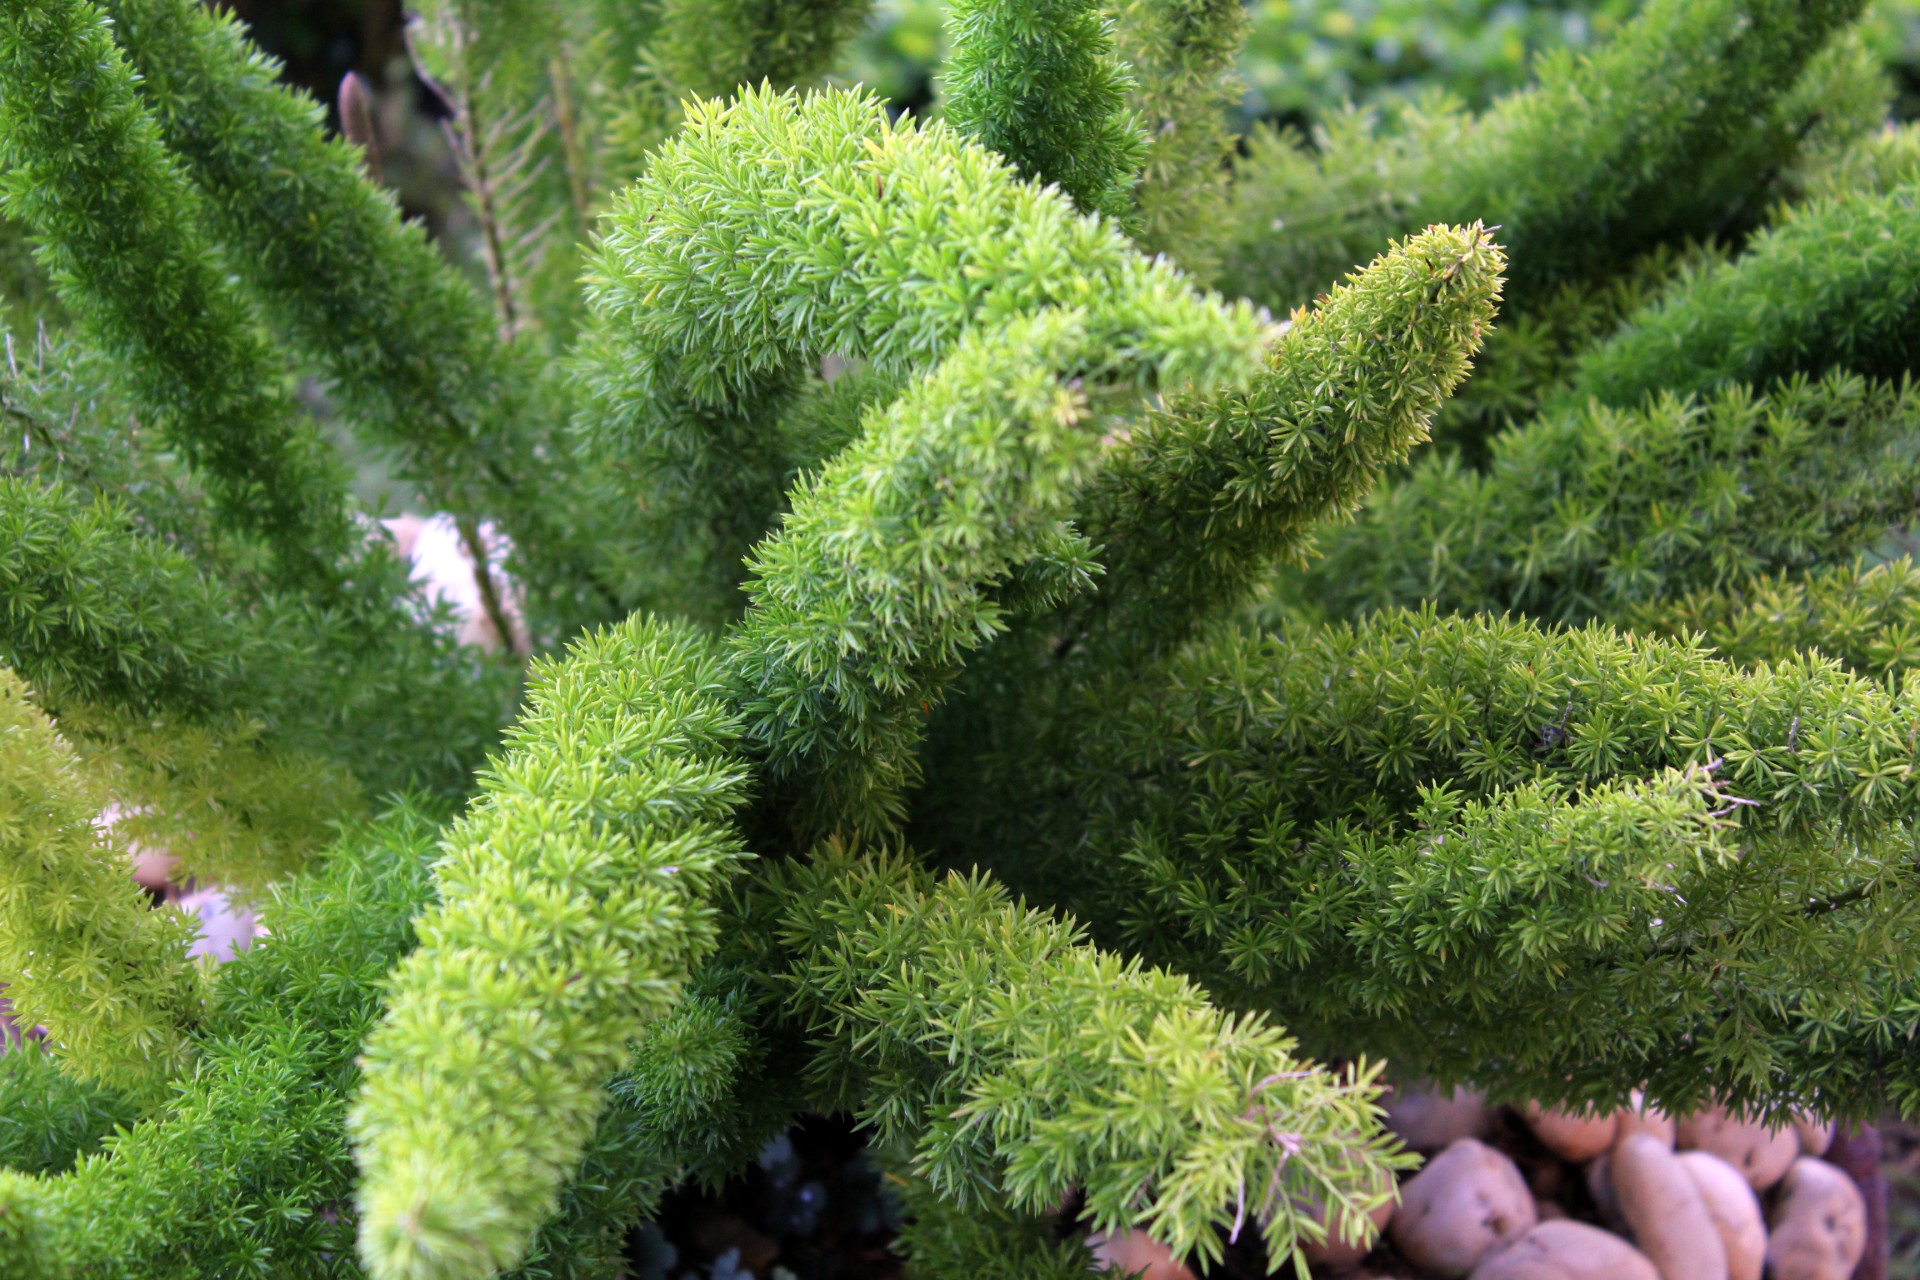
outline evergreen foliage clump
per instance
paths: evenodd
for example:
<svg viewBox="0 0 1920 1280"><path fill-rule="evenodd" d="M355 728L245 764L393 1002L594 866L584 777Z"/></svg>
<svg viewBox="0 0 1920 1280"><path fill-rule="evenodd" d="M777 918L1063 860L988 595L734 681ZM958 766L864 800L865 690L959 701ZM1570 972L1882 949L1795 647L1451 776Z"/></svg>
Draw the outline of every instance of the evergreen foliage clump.
<svg viewBox="0 0 1920 1280"><path fill-rule="evenodd" d="M379 138L335 139L236 23L191 0L0 0L0 274L12 322L0 374L0 978L29 1039L0 1056L0 1280L263 1275L433 1280L618 1276L627 1233L682 1183L720 1184L810 1111L857 1116L905 1218L897 1246L912 1276L1068 1276L1091 1265L1083 1231L1141 1230L1201 1262L1257 1238L1275 1270L1329 1235L1357 1239L1413 1160L1381 1126L1387 1078L1471 1084L1509 1102L1694 1107L1711 1097L1772 1116L1920 1113L1919 578L1906 553L1920 508L1920 414L1910 382L1920 291L1916 134L1887 126L1891 84L1857 35L1860 0L1652 0L1583 54L1543 57L1531 84L1476 110L1434 94L1235 144L1228 120L1249 16L1237 0L952 0L935 107L908 115L837 75L869 8L858 0L421 0L410 47L444 117L472 234L432 243L381 184ZM502 644L474 648L355 493L348 458L377 461L454 530L467 606ZM137 891L125 866L137 846L259 907L266 933L224 966L194 960L187 918Z"/></svg>

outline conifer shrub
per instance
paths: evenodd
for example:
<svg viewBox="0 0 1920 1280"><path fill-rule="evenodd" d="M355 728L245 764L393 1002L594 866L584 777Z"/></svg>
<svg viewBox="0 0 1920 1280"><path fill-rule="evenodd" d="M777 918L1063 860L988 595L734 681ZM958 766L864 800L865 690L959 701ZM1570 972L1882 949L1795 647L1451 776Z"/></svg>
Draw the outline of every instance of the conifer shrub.
<svg viewBox="0 0 1920 1280"><path fill-rule="evenodd" d="M1381 1124L1387 1072L1554 1106L1731 1104L1771 1118L1920 1114L1919 579L1903 553L1920 508L1920 415L1909 380L1920 305L1915 136L1885 127L1892 86L1857 34L1862 0L1652 0L1586 52L1542 58L1530 84L1479 108L1430 97L1236 145L1228 122L1249 15L1235 0L952 0L934 110L904 115L835 75L869 8L856 0L422 0L411 34L470 203L471 242L431 243L377 180L377 138L336 139L234 22L190 0L0 0L0 250L10 318L0 396L0 982L33 1039L0 1056L0 1277L615 1277L628 1232L682 1183L719 1184L810 1111L857 1116L906 1216L897 1246L913 1276L1071 1276L1091 1263L1062 1206L1102 1233L1138 1229L1201 1263L1256 1235L1275 1270L1331 1235L1357 1238L1415 1160ZM497 650L472 648L350 485L343 436L448 520ZM131 846L159 847L262 911L265 936L224 966L195 961L183 917L148 906L123 867Z"/></svg>

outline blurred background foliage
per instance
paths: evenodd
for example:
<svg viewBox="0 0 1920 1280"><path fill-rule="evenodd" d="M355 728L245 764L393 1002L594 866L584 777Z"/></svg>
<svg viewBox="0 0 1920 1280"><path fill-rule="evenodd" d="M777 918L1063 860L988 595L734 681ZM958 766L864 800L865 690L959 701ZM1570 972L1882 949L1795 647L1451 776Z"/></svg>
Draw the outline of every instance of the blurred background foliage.
<svg viewBox="0 0 1920 1280"><path fill-rule="evenodd" d="M1522 0L1249 0L1253 28L1240 71L1246 86L1239 123L1245 129L1260 119L1307 127L1349 102L1362 103L1440 88L1477 107L1526 81L1531 60L1543 51L1584 49L1620 24L1637 8L1635 0L1576 0L1570 3L1529 3ZM250 24L258 40L285 61L289 77L330 103L342 75L353 69L377 86L394 87L407 77L403 0L232 0L229 6ZM932 102L932 74L941 57L941 0L877 0L874 21L844 71L845 78L866 83L903 109L923 109ZM1920 0L1875 0L1864 26L1869 43L1892 70L1900 90L1897 118L1920 117ZM390 175L424 214L433 203L429 173ZM429 93L418 87L409 105L431 122L438 113Z"/></svg>
<svg viewBox="0 0 1920 1280"><path fill-rule="evenodd" d="M1527 3L1522 0L1250 0L1253 25L1241 70L1247 89L1242 109L1244 127L1262 119L1305 127L1347 104L1441 88L1477 107L1527 81L1530 61L1539 53L1559 49L1579 50L1599 40L1633 13L1636 0L1589 0L1572 3ZM848 72L903 106L920 106L929 100L930 72L939 60L940 0L879 0L875 23ZM1920 112L1920 0L1876 0L1864 26L1869 43L1893 71L1901 92L1896 115L1905 120Z"/></svg>

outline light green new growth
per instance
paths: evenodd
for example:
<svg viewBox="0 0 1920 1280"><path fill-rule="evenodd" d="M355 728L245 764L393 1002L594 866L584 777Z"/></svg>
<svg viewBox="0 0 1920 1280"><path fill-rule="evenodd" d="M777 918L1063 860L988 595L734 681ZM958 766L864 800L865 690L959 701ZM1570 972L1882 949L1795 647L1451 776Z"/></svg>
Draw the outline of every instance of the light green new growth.
<svg viewBox="0 0 1920 1280"><path fill-rule="evenodd" d="M53 1049L73 1072L142 1097L154 1097L190 1057L184 1033L200 1018L200 990L185 954L193 930L181 914L155 912L128 874L126 854L96 828L99 798L49 721L28 699L28 689L15 673L0 667L0 976L21 1026L45 1025Z"/></svg>
<svg viewBox="0 0 1920 1280"><path fill-rule="evenodd" d="M404 804L377 823L351 831L329 852L319 873L296 879L265 906L266 937L217 972L208 1019L195 1033L201 1064L172 1100L67 1172L73 1152L97 1146L108 1123L133 1121L123 1101L64 1081L25 1097L32 1085L50 1083L43 1056L31 1050L0 1056L0 1097L18 1134L0 1124L0 1164L46 1178L0 1178L0 1276L8 1280L175 1280L258 1271L287 1277L355 1277L352 1213L306 1211L311 1205L344 1206L352 1195L354 1167L344 1124L361 1042L379 1015L383 977L413 943L412 919L429 903L436 833L433 814ZM603 1280L615 1272L621 1240L641 1211L688 1171L712 1178L739 1165L786 1118L791 1095L752 1036L764 997L743 997L725 983L698 980L683 1005L648 1028L611 1090L612 1100L573 1187L512 1280Z"/></svg>
<svg viewBox="0 0 1920 1280"><path fill-rule="evenodd" d="M596 401L584 429L636 486L650 540L635 558L686 565L671 603L700 615L724 617L738 610L739 557L774 521L786 486L811 456L794 457L768 425L826 355L852 357L899 377L934 366L972 327L995 325L1048 306L1083 308L1090 361L1172 385L1250 368L1262 336L1251 309L1200 301L1171 269L1137 254L1113 226L1078 214L1062 196L1018 182L1005 163L940 125L891 124L875 99L839 91L805 96L750 89L728 104L693 104L682 135L662 149L642 181L615 200L588 287L596 321L584 347L583 368Z"/></svg>
<svg viewBox="0 0 1920 1280"><path fill-rule="evenodd" d="M1851 24L1862 0L1652 0L1582 58L1547 56L1535 85L1476 113L1426 92L1320 119L1309 147L1262 129L1234 162L1232 67L1253 14L1237 0L955 0L937 122L857 90L817 90L868 13L867 0L421 0L410 51L441 108L467 206L432 243L381 186L393 139L351 111L345 144L229 19L190 0L0 0L0 314L49 325L0 349L0 981L49 1044L0 1058L0 1280L610 1280L629 1267L630 1230L678 1184L721 1185L797 1117L852 1113L902 1190L900 1249L915 1280L1084 1274L1089 1230L1141 1229L1193 1260L1292 1262L1328 1219L1357 1230L1410 1162L1381 1130L1375 1062L1505 1098L1613 1105L1638 1087L1673 1114L1712 1095L1775 1115L1920 1114L1920 574L1903 559L1920 506L1913 358L1920 134L1883 128L1891 81ZM321 426L511 567L472 584L508 655L466 648L352 499ZM204 976L186 961L187 925L127 883L130 843L252 897L268 933Z"/></svg>
<svg viewBox="0 0 1920 1280"><path fill-rule="evenodd" d="M1020 1212L1045 1212L1075 1188L1085 1191L1087 1218L1102 1231L1138 1226L1184 1257L1218 1260L1223 1232L1260 1229L1279 1264L1295 1241L1319 1233L1302 1209L1304 1196L1364 1212L1389 1194L1397 1147L1376 1130L1376 1070L1363 1064L1340 1074L1293 1056L1291 1040L1259 1018L1220 1014L1186 979L1086 947L1076 926L1014 903L984 876L935 878L901 857L861 858L828 846L810 862L787 864L766 881L770 899L752 917L789 958L792 986L785 1002L816 1044L812 1076L823 1100L855 1107L881 1143L911 1142L914 1173L957 1208L1004 1199Z"/></svg>
<svg viewBox="0 0 1920 1280"><path fill-rule="evenodd" d="M1133 79L1113 50L1112 25L1099 0L955 0L947 6L945 22L952 50L941 78L946 120L959 132L1007 159L1024 178L1060 187L1082 210L1130 223L1134 202L1133 184L1147 149L1140 122L1127 105Z"/></svg>
<svg viewBox="0 0 1920 1280"><path fill-rule="evenodd" d="M135 716L119 710L67 702L54 709L63 735L115 807L114 838L121 846L167 852L176 858L172 875L179 880L196 879L251 891L298 870L334 837L338 824L366 811L366 792L346 765L322 753L281 747L266 726L237 714L202 721L184 717Z"/></svg>
<svg viewBox="0 0 1920 1280"><path fill-rule="evenodd" d="M537 664L524 713L466 815L450 829L434 876L440 902L415 922L421 946L394 971L385 1016L366 1041L364 1081L350 1121L362 1177L357 1192L361 1255L376 1280L484 1278L521 1260L585 1149L630 1039L671 1007L689 970L714 944L709 898L742 856L726 820L745 798L746 770L736 751L737 721L721 697L718 666L702 640L664 624L637 619L581 639L564 661Z"/></svg>
<svg viewBox="0 0 1920 1280"><path fill-rule="evenodd" d="M195 1034L199 1063L166 1104L60 1176L29 1178L0 1174L0 1230L6 1234L0 1274L8 1280L171 1280L257 1272L300 1279L351 1275L352 1216L315 1207L341 1205L351 1196L352 1166L342 1122L355 1076L354 1056L379 1007L382 977L412 941L411 918L424 904L435 828L427 814L404 806L381 822L351 833L329 854L319 875L296 878L264 909L269 935L216 972L205 1022Z"/></svg>
<svg viewBox="0 0 1920 1280"><path fill-rule="evenodd" d="M135 91L135 80L101 13L85 0L9 0L0 12L0 161L4 212L31 225L39 237L39 256L95 340L122 360L144 403L156 411L175 446L201 471L214 502L235 529L265 538L286 570L317 584L328 582L351 537L337 464L325 456L313 426L300 418L282 386L285 372L198 231L203 211Z"/></svg>
<svg viewBox="0 0 1920 1280"><path fill-rule="evenodd" d="M919 817L941 828L980 831L993 810L966 797L1021 790L1036 761L1072 752L1082 726L1082 705L1122 696L1210 619L1243 603L1275 561L1302 560L1317 525L1350 512L1382 473L1422 440L1435 410L1462 377L1491 322L1502 257L1483 229L1434 228L1394 248L1308 311L1297 313L1253 383L1244 390L1176 394L1119 433L1071 505L1087 538L1096 587L1050 607L1044 598L962 685L962 695L934 727L932 773L952 783L921 798ZM1051 708L1038 729L1028 718L1042 704Z"/></svg>
<svg viewBox="0 0 1920 1280"><path fill-rule="evenodd" d="M1250 26L1250 16L1241 0L1115 0L1107 6L1114 14L1114 52L1134 77L1128 102L1145 133L1146 147L1135 192L1134 236L1146 252L1169 256L1198 279L1212 279L1218 269L1221 242L1228 232L1226 210L1235 137L1227 125L1227 111L1236 104L1241 87L1233 68Z"/></svg>
<svg viewBox="0 0 1920 1280"><path fill-rule="evenodd" d="M1899 125L1889 124L1834 150L1801 177L1805 195L1808 200L1832 199L1854 194L1882 195L1920 180L1920 126L1909 123Z"/></svg>
<svg viewBox="0 0 1920 1280"><path fill-rule="evenodd" d="M1209 615L1240 600L1265 566L1276 560L1303 561L1317 526L1347 517L1384 471L1425 440L1434 413L1463 378L1493 322L1505 260L1489 232L1475 228L1432 228L1387 251L1308 311L1298 312L1268 357L1267 366L1247 389L1169 396L1164 408L1151 411L1108 453L1075 510L1105 569L1097 594L1073 608L1069 640L1091 643L1108 669L1125 669L1147 653L1168 651Z"/></svg>
<svg viewBox="0 0 1920 1280"><path fill-rule="evenodd" d="M750 738L763 749L771 778L804 781L799 822L825 829L885 830L902 816L901 790L916 778L915 750L927 712L970 652L1005 627L1006 608L994 590L1027 561L1062 560L1059 521L1074 485L1096 455L1098 425L1072 374L1098 374L1107 345L1079 312L1048 311L967 337L942 364L891 405L870 415L861 439L797 487L788 520L751 558L750 607L734 638L734 670ZM1026 605L1044 608L1085 587L1086 571L1068 560ZM1150 330L1128 343L1146 360L1162 354Z"/></svg>

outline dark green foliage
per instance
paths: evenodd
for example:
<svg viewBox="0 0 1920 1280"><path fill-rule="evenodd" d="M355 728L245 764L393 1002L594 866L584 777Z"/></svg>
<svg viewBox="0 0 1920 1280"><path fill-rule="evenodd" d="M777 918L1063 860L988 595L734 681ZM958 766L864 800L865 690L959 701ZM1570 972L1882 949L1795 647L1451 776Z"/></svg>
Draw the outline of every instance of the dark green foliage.
<svg viewBox="0 0 1920 1280"><path fill-rule="evenodd" d="M1180 663L1168 690L1087 714L1081 756L1034 782L1082 847L1047 859L1035 882L1066 893L1117 939L1277 1015L1315 1044L1390 1053L1404 1068L1524 1096L1619 1099L1631 1081L1682 1110L1712 1088L1768 1106L1870 1111L1883 1086L1904 1099L1920 1096L1910 1072L1864 1061L1813 1034L1818 1024L1870 1029L1882 1004L1916 996L1902 957L1914 944L1910 690L1888 693L1816 656L1742 674L1699 650L1592 629L1560 634L1510 620L1448 618L1426 613L1376 615L1363 629L1301 630L1276 639L1226 634ZM1912 1017L1887 1014L1890 1039L1910 1033Z"/></svg>
<svg viewBox="0 0 1920 1280"><path fill-rule="evenodd" d="M1635 630L1678 638L1698 636L1723 658L1742 664L1785 662L1803 651L1820 651L1868 677L1901 676L1920 663L1920 574L1909 557L1871 566L1861 562L1799 575L1780 574L1761 577L1721 591L1702 591L1646 604L1629 615Z"/></svg>
<svg viewBox="0 0 1920 1280"><path fill-rule="evenodd" d="M1354 526L1329 532L1325 555L1298 590L1302 598L1339 615L1430 599L1449 609L1524 612L1555 620L1620 619L1631 606L1687 592L1726 588L1760 574L1800 569L1869 549L1887 529L1920 514L1920 463L1912 447L1918 403L1913 390L1836 374L1820 382L1790 381L1761 396L1738 386L1697 401L1669 396L1639 408L1562 409L1494 438L1487 471L1474 471L1452 458L1430 458L1377 496Z"/></svg>
<svg viewBox="0 0 1920 1280"><path fill-rule="evenodd" d="M1241 89L1232 66L1248 29L1247 9L1239 0L1122 0L1113 4L1115 53L1133 72L1129 103L1146 134L1146 151L1140 162L1133 223L1137 240L1146 252L1168 255L1199 279L1210 279L1216 274L1221 243L1228 232L1229 160L1236 144L1226 118Z"/></svg>
<svg viewBox="0 0 1920 1280"><path fill-rule="evenodd" d="M942 1199L925 1181L908 1173L894 1172L890 1181L905 1218L893 1247L904 1259L908 1277L970 1276L982 1280L1083 1280L1095 1264L1084 1244L1057 1238L1054 1223L1010 1208L999 1196L982 1196L962 1207Z"/></svg>
<svg viewBox="0 0 1920 1280"><path fill-rule="evenodd" d="M375 789L414 784L456 791L492 742L506 707L502 673L423 628L381 629L392 615L364 616L355 604L317 610L301 601L269 596L249 606L243 595L205 577L187 557L133 530L126 511L106 499L84 506L59 487L0 478L0 583L7 588L0 620L0 658L20 671L50 705L86 704L134 718L172 715L185 724L211 724L244 713L262 720L271 745L337 760ZM370 556L369 564L386 569L391 590L402 590L394 565ZM424 734L438 749L422 751Z"/></svg>
<svg viewBox="0 0 1920 1280"><path fill-rule="evenodd" d="M1908 368L1913 351L1916 305L1920 303L1920 188L1904 184L1883 195L1845 195L1801 205L1755 239L1742 257L1687 273L1653 305L1628 320L1619 334L1582 357L1571 379L1570 393L1629 407L1662 390L1683 394L1740 381L1760 382L1796 372L1819 372L1837 365L1868 375L1897 375Z"/></svg>
<svg viewBox="0 0 1920 1280"><path fill-rule="evenodd" d="M1525 315L1502 315L1476 361L1472 377L1443 404L1432 432L1439 451L1459 453L1463 462L1484 469L1491 438L1503 429L1528 421L1561 396L1575 362L1596 342L1610 337L1627 317L1647 306L1682 271L1702 268L1726 256L1726 251L1714 246L1693 245L1683 249L1659 249L1637 258L1604 282L1565 282L1537 301Z"/></svg>
<svg viewBox="0 0 1920 1280"><path fill-rule="evenodd" d="M942 80L946 117L955 129L1008 159L1023 177L1059 186L1081 209L1124 220L1131 213L1133 179L1146 147L1139 120L1126 109L1130 78L1113 54L1111 28L1098 0L953 0L946 13L952 54Z"/></svg>
<svg viewBox="0 0 1920 1280"><path fill-rule="evenodd" d="M125 510L134 529L158 536L192 558L202 573L251 582L247 540L227 533L209 515L206 494L194 475L140 410L124 380L114 376L115 362L73 335L71 328L55 331L41 327L31 339L17 333L0 335L5 367L0 369L0 414L9 429L0 436L0 466L9 476L63 488L82 500L103 501Z"/></svg>
<svg viewBox="0 0 1920 1280"><path fill-rule="evenodd" d="M27 1174L57 1174L71 1167L79 1157L95 1151L117 1129L132 1125L138 1116L138 1108L120 1095L72 1078L40 1041L29 1038L13 1042L0 1057L0 1168Z"/></svg>
<svg viewBox="0 0 1920 1280"><path fill-rule="evenodd" d="M657 24L647 50L668 96L725 97L740 88L769 83L780 88L814 83L830 70L836 54L866 19L872 0L659 0Z"/></svg>
<svg viewBox="0 0 1920 1280"><path fill-rule="evenodd" d="M329 579L349 537L337 465L323 455L314 429L299 419L281 385L285 374L208 246L195 234L202 210L134 92L134 79L101 14L83 0L23 0L0 7L0 155L5 213L30 225L39 237L41 259L94 338L127 366L143 401L156 410L173 443L205 476L209 494L235 528L267 538L286 571L318 582Z"/></svg>
<svg viewBox="0 0 1920 1280"><path fill-rule="evenodd" d="M47 695L113 704L143 713L170 711L201 715L231 709L250 654L250 635L227 593L202 575L185 555L131 530L131 514L107 498L84 504L59 485L44 486L22 479L0 477L0 656Z"/></svg>
<svg viewBox="0 0 1920 1280"><path fill-rule="evenodd" d="M187 0L110 0L105 6L168 144L176 150L201 194L210 225L283 339L321 370L350 423L370 442L395 452L400 476L415 483L434 503L471 521L484 514L499 521L527 567L519 576L563 597L548 604L563 625L606 612L589 538L593 511L560 443L552 390L535 385L532 368L495 342L481 301L415 227L401 225L391 197L363 180L358 153L344 142L322 139L318 106L275 84L275 65L250 48L236 23Z"/></svg>

